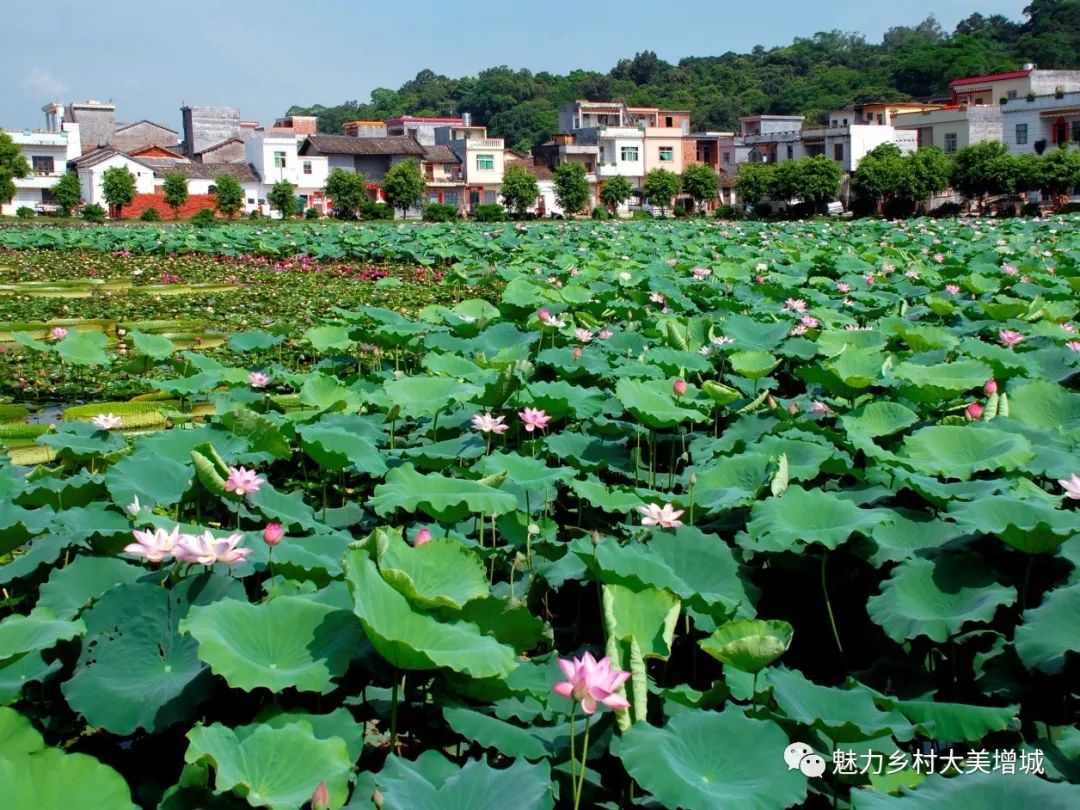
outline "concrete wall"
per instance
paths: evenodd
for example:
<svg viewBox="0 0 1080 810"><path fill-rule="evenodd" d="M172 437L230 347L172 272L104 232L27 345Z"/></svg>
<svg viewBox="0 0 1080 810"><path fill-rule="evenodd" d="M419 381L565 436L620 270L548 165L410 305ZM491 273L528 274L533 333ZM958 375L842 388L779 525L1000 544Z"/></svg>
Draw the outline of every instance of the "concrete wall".
<svg viewBox="0 0 1080 810"><path fill-rule="evenodd" d="M109 104L76 103L69 106L67 120L77 123L79 127L81 142L81 152L85 153L93 149L110 143L115 127L115 105Z"/></svg>
<svg viewBox="0 0 1080 810"><path fill-rule="evenodd" d="M228 107L198 107L186 106L181 108L185 146L185 154L189 157L223 141L240 136L240 114L238 108Z"/></svg>
<svg viewBox="0 0 1080 810"><path fill-rule="evenodd" d="M206 163L224 163L241 162L245 160L245 147L244 142L234 141L225 145L218 149L213 149L200 155L201 162Z"/></svg>
<svg viewBox="0 0 1080 810"><path fill-rule="evenodd" d="M660 168L680 174L686 163L683 151L683 133L681 127L676 126L671 128L663 127L650 127L646 129L644 142L645 152L645 163L644 168L646 172L656 168ZM660 155L661 148L670 148L672 153L672 160L668 161L661 160ZM691 160L696 159L696 154Z"/></svg>
<svg viewBox="0 0 1080 810"><path fill-rule="evenodd" d="M151 146L157 146L171 148L176 147L179 135L161 126L146 121L142 121L125 128L121 131L114 134L110 142L116 149L126 152L133 152Z"/></svg>
<svg viewBox="0 0 1080 810"><path fill-rule="evenodd" d="M626 177L636 186L640 186L640 182L645 173L645 141L643 137L603 137L601 132L599 139L600 153L598 165L598 171L601 178L619 175ZM638 160L623 160L623 147L632 147L637 149Z"/></svg>
<svg viewBox="0 0 1080 810"><path fill-rule="evenodd" d="M1001 106L995 104L982 106L951 107L924 113L912 113L896 116L897 129L923 132L921 147L935 146L945 151L947 136L955 136L956 150L972 144L990 140L1002 140L1003 131Z"/></svg>
<svg viewBox="0 0 1080 810"><path fill-rule="evenodd" d="M1066 121L1067 135L1071 140L1071 122L1080 118L1080 114L1064 111L1080 109L1080 91L1066 92L1060 100L1051 94L1040 96L1030 102L1023 98L1011 101L1002 106L1002 139L1009 151L1015 155L1035 153L1035 141L1046 140L1046 150L1053 149L1053 126L1060 119ZM1019 143L1017 136L1017 125L1027 125L1027 143ZM1059 109L1062 113L1056 114Z"/></svg>
<svg viewBox="0 0 1080 810"><path fill-rule="evenodd" d="M83 203L96 203L107 209L108 205L103 195L103 173L112 167L127 167L136 178L136 194L150 194L154 193L155 181L153 170L121 155L114 155L106 160L78 172Z"/></svg>

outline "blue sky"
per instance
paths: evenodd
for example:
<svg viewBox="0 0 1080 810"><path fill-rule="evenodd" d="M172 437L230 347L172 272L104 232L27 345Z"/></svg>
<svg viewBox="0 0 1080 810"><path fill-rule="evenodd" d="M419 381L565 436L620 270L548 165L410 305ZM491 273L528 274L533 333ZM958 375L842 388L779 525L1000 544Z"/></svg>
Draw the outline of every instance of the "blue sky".
<svg viewBox="0 0 1080 810"><path fill-rule="evenodd" d="M0 91L0 127L39 127L44 119L39 108L49 100L112 99L120 121L148 118L180 130L180 103L239 106L243 117L267 122L292 104L337 103L347 99L366 101L374 87L397 87L424 67L454 77L499 64L557 73L577 68L607 71L620 58L651 49L668 61L788 43L794 38L832 29L861 32L874 42L892 25L914 25L932 12L947 31L974 11L1019 19L1027 0L913 0L895 5L863 0L774 0L758 3L704 2L542 0L529 3L416 0L389 3L354 0L188 0L179 3L156 0L17 0L4 10Z"/></svg>

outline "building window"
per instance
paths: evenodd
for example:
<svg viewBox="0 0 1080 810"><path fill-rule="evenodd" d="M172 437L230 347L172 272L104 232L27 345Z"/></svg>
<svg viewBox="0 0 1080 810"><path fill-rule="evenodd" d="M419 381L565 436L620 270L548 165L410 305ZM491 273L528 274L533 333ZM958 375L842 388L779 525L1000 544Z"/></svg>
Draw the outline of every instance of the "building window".
<svg viewBox="0 0 1080 810"><path fill-rule="evenodd" d="M726 150L723 154L723 161L726 165L731 163L731 153Z"/></svg>
<svg viewBox="0 0 1080 810"><path fill-rule="evenodd" d="M834 146L834 159L838 161L843 161L844 157L844 148L842 143L835 143Z"/></svg>
<svg viewBox="0 0 1080 810"><path fill-rule="evenodd" d="M445 174L450 175L454 175L457 171L457 165L452 163L444 163L443 166L443 170Z"/></svg>
<svg viewBox="0 0 1080 810"><path fill-rule="evenodd" d="M458 205L458 191L446 191L443 196L445 204L454 205Z"/></svg>
<svg viewBox="0 0 1080 810"><path fill-rule="evenodd" d="M974 101L975 105L981 105L984 103L984 99L981 97L976 97Z"/></svg>
<svg viewBox="0 0 1080 810"><path fill-rule="evenodd" d="M1071 122L1071 133L1072 141L1076 142L1080 142L1080 120L1075 120Z"/></svg>
<svg viewBox="0 0 1080 810"><path fill-rule="evenodd" d="M847 118L843 118L842 121L843 126L847 126L848 124L848 120Z"/></svg>
<svg viewBox="0 0 1080 810"><path fill-rule="evenodd" d="M1015 128L1015 142L1019 145L1028 143L1028 124L1017 124Z"/></svg>
<svg viewBox="0 0 1080 810"><path fill-rule="evenodd" d="M659 149L659 160L662 162L669 162L674 160L673 147L667 146L661 146Z"/></svg>
<svg viewBox="0 0 1080 810"><path fill-rule="evenodd" d="M286 153L283 151L274 151L274 168L286 168Z"/></svg>
<svg viewBox="0 0 1080 810"><path fill-rule="evenodd" d="M877 124L883 124L883 116L879 113L876 117Z"/></svg>
<svg viewBox="0 0 1080 810"><path fill-rule="evenodd" d="M1014 100L1018 98L1018 90L1009 90L1006 97L1010 100Z"/></svg>
<svg viewBox="0 0 1080 810"><path fill-rule="evenodd" d="M946 133L944 136L944 152L950 154L957 152L957 133Z"/></svg>
<svg viewBox="0 0 1080 810"><path fill-rule="evenodd" d="M304 175L312 175L312 161L303 161L302 169Z"/></svg>
<svg viewBox="0 0 1080 810"><path fill-rule="evenodd" d="M673 119L671 116L667 116L666 118L665 116L665 126L669 128L671 128L675 125L673 123Z"/></svg>
<svg viewBox="0 0 1080 810"><path fill-rule="evenodd" d="M476 166L477 170L482 170L490 171L494 170L494 155L488 154L478 154L476 158Z"/></svg>
<svg viewBox="0 0 1080 810"><path fill-rule="evenodd" d="M497 192L493 191L484 191L484 200L485 204L492 204L497 202Z"/></svg>
<svg viewBox="0 0 1080 810"><path fill-rule="evenodd" d="M54 158L51 156L31 156L32 165L32 169L35 174L52 174L54 171Z"/></svg>
<svg viewBox="0 0 1080 810"><path fill-rule="evenodd" d="M247 198L246 201L248 205L254 205L256 202L255 198Z"/></svg>
<svg viewBox="0 0 1080 810"><path fill-rule="evenodd" d="M621 149L621 160L624 162L637 162L639 159L639 154L638 147L634 146L623 146Z"/></svg>
<svg viewBox="0 0 1080 810"><path fill-rule="evenodd" d="M794 155L793 145L789 144L786 147L786 155L788 160L792 160Z"/></svg>

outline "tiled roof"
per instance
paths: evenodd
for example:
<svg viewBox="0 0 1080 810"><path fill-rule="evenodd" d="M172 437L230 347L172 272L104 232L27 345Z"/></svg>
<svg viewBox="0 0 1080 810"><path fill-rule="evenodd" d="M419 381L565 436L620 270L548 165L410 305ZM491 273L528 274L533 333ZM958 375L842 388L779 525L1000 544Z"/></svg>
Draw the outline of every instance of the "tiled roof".
<svg viewBox="0 0 1080 810"><path fill-rule="evenodd" d="M300 149L300 154L308 154L308 149L312 148L322 154L381 155L410 155L420 157L425 156L425 148L410 136L357 137L338 135L310 135Z"/></svg>
<svg viewBox="0 0 1080 810"><path fill-rule="evenodd" d="M80 157L70 161L70 165L77 170L91 167L107 160L115 156L120 156L151 169L151 165L139 159L132 157L110 146L103 146L92 150L84 154Z"/></svg>
<svg viewBox="0 0 1080 810"><path fill-rule="evenodd" d="M950 83L950 87L954 87L971 84L979 84L983 83L1003 80L1025 78L1032 72L1028 70L1017 71L979 76L960 78L955 80Z"/></svg>
<svg viewBox="0 0 1080 810"><path fill-rule="evenodd" d="M505 167L515 166L520 166L539 180L551 180L554 176L554 172L546 166L541 164L536 164L522 160L510 160L505 162Z"/></svg>
<svg viewBox="0 0 1080 810"><path fill-rule="evenodd" d="M447 145L437 145L433 146L424 146L425 160L434 163L461 163L460 159L456 153Z"/></svg>
<svg viewBox="0 0 1080 810"><path fill-rule="evenodd" d="M237 137L233 137L207 147L195 154L204 155L234 143L244 143L243 139Z"/></svg>
<svg viewBox="0 0 1080 810"><path fill-rule="evenodd" d="M143 119L132 123L122 124L117 124L113 134L119 133L126 129L142 124L148 124L159 129L169 132L177 136L178 132L168 127L146 119Z"/></svg>
<svg viewBox="0 0 1080 810"><path fill-rule="evenodd" d="M230 175L240 182L256 182L259 178L253 166L247 163L211 163L207 164L191 162L174 162L156 161L153 167L156 175L163 176L167 174L178 173L183 175L188 179L208 179L212 180L222 174Z"/></svg>

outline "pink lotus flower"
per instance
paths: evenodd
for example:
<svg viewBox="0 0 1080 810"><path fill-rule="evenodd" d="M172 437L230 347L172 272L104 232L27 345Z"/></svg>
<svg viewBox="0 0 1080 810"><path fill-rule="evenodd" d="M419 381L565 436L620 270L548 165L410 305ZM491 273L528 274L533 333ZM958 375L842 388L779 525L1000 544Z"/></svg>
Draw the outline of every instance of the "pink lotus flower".
<svg viewBox="0 0 1080 810"><path fill-rule="evenodd" d="M598 337L602 340L606 340L613 336L613 331L606 329L604 329L599 332Z"/></svg>
<svg viewBox="0 0 1080 810"><path fill-rule="evenodd" d="M526 407L523 411L518 413L524 424L525 430L530 433L537 429L544 430L550 421L551 417L547 415L544 410Z"/></svg>
<svg viewBox="0 0 1080 810"><path fill-rule="evenodd" d="M50 335L53 340L59 341L65 339L68 334L68 329L58 326L52 328L50 331Z"/></svg>
<svg viewBox="0 0 1080 810"><path fill-rule="evenodd" d="M583 343L587 343L593 340L593 333L589 330L581 328L577 328L575 331L575 336L577 340Z"/></svg>
<svg viewBox="0 0 1080 810"><path fill-rule="evenodd" d="M429 528L424 527L417 532L414 539L413 547L419 547L432 540L432 534Z"/></svg>
<svg viewBox="0 0 1080 810"><path fill-rule="evenodd" d="M829 415L833 413L833 410L825 403L816 400L811 403L809 410L810 413L816 415Z"/></svg>
<svg viewBox="0 0 1080 810"><path fill-rule="evenodd" d="M679 519L685 510L677 510L669 503L662 507L656 504L647 504L643 506L636 507L636 511L643 516L641 522L643 526L648 527L657 526L661 528L674 528L684 525Z"/></svg>
<svg viewBox="0 0 1080 810"><path fill-rule="evenodd" d="M819 326L819 322L817 318L813 316L809 315L805 315L801 317L800 322L801 324L809 329L812 328L816 328Z"/></svg>
<svg viewBox="0 0 1080 810"><path fill-rule="evenodd" d="M273 522L266 525L263 532L263 539L266 544L272 548L280 543L284 536L284 532L282 524Z"/></svg>
<svg viewBox="0 0 1080 810"><path fill-rule="evenodd" d="M695 280L701 281L711 275L712 271L708 268L697 267L692 270L692 274Z"/></svg>
<svg viewBox="0 0 1080 810"><path fill-rule="evenodd" d="M977 402L973 402L965 407L965 414L968 419L972 421L978 420L982 417L984 410L982 406Z"/></svg>
<svg viewBox="0 0 1080 810"><path fill-rule="evenodd" d="M1077 330L1075 326L1070 323L1060 323L1060 328L1064 331L1069 334L1076 334Z"/></svg>
<svg viewBox="0 0 1080 810"><path fill-rule="evenodd" d="M580 346L575 346L572 351L572 356L574 360L579 360L582 354L582 350Z"/></svg>
<svg viewBox="0 0 1080 810"><path fill-rule="evenodd" d="M940 264L944 262L945 258L943 254L939 252L934 254L933 259L935 262Z"/></svg>
<svg viewBox="0 0 1080 810"><path fill-rule="evenodd" d="M550 320L551 316L549 311L543 308L537 311L537 315L538 319L541 323L545 323Z"/></svg>
<svg viewBox="0 0 1080 810"><path fill-rule="evenodd" d="M836 284L836 289L841 292L846 294L851 291L851 285L845 282L840 282Z"/></svg>
<svg viewBox="0 0 1080 810"><path fill-rule="evenodd" d="M137 542L125 546L124 552L136 556L143 557L150 562L160 562L173 556L180 539L179 529L177 525L170 533L161 528L146 531L134 530L132 533Z"/></svg>
<svg viewBox="0 0 1080 810"><path fill-rule="evenodd" d="M1070 341L1065 344L1067 348L1075 352L1080 353L1080 341Z"/></svg>
<svg viewBox="0 0 1080 810"><path fill-rule="evenodd" d="M1016 346L1024 340L1024 336L1019 332L1012 330L1005 329L999 331L999 339L1002 345L1010 348Z"/></svg>
<svg viewBox="0 0 1080 810"><path fill-rule="evenodd" d="M310 800L311 810L329 810L330 805L328 791L325 782L320 782L313 794Z"/></svg>
<svg viewBox="0 0 1080 810"><path fill-rule="evenodd" d="M984 391L988 396L997 393L998 389L998 385L995 380L991 379L985 383L984 387Z"/></svg>
<svg viewBox="0 0 1080 810"><path fill-rule="evenodd" d="M687 392L687 384L683 379L679 378L674 381L673 386L673 391L676 397L681 397Z"/></svg>
<svg viewBox="0 0 1080 810"><path fill-rule="evenodd" d="M232 565L242 562L254 550L249 548L237 548L238 543L244 538L242 534L236 533L224 538L216 538L207 529L202 535L185 534L181 536L175 553L177 558L184 562L211 566L219 562Z"/></svg>
<svg viewBox="0 0 1080 810"><path fill-rule="evenodd" d="M1016 276L1018 273L1018 268L1008 264L1002 266L1002 271L1007 275L1012 276Z"/></svg>
<svg viewBox="0 0 1080 810"><path fill-rule="evenodd" d="M226 491L241 496L246 496L258 492L265 480L260 477L255 470L248 470L243 467L228 467L229 474L225 484Z"/></svg>
<svg viewBox="0 0 1080 810"><path fill-rule="evenodd" d="M807 306L806 301L802 299L787 298L783 306L784 310L795 312L805 312Z"/></svg>
<svg viewBox="0 0 1080 810"><path fill-rule="evenodd" d="M567 680L555 684L554 691L559 695L579 702L584 712L590 716L596 712L599 703L615 709L628 709L630 704L617 690L629 679L630 673L611 669L610 659L606 656L598 661L587 650L580 659L559 659L558 664Z"/></svg>
<svg viewBox="0 0 1080 810"><path fill-rule="evenodd" d="M132 502L125 506L125 509L130 515L135 516L141 511L142 506L137 495L134 495Z"/></svg>
<svg viewBox="0 0 1080 810"><path fill-rule="evenodd" d="M864 276L864 279L869 286L873 286L875 279L874 274L870 273Z"/></svg>
<svg viewBox="0 0 1080 810"><path fill-rule="evenodd" d="M946 284L945 289L949 294L955 295L960 294L961 288L956 284Z"/></svg>
<svg viewBox="0 0 1080 810"><path fill-rule="evenodd" d="M474 415L471 419L471 425L472 429L482 433L493 433L500 435L504 433L509 429L508 425L503 424L504 416L495 417L489 413Z"/></svg>
<svg viewBox="0 0 1080 810"><path fill-rule="evenodd" d="M264 373L254 371L249 373L249 382L252 388L265 388L269 383L271 378Z"/></svg>
<svg viewBox="0 0 1080 810"><path fill-rule="evenodd" d="M91 423L99 429L107 431L121 427L123 423L121 418L111 413L99 414L91 418Z"/></svg>
<svg viewBox="0 0 1080 810"><path fill-rule="evenodd" d="M804 335L807 331L807 327L803 324L799 323L789 332L790 336L799 336Z"/></svg>
<svg viewBox="0 0 1080 810"><path fill-rule="evenodd" d="M1057 480L1065 491L1065 496L1070 499L1076 500L1080 500L1080 477L1074 473L1067 479Z"/></svg>
<svg viewBox="0 0 1080 810"><path fill-rule="evenodd" d="M661 305L665 303L665 297L662 293L658 292L654 292L650 294L650 301Z"/></svg>

